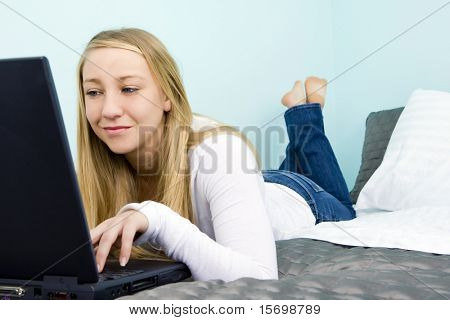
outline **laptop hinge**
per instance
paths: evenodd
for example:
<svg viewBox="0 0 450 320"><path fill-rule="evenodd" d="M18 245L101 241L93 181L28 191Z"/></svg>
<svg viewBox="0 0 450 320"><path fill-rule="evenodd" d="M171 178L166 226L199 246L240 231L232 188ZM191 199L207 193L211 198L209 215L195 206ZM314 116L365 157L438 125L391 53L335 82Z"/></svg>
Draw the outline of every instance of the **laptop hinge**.
<svg viewBox="0 0 450 320"><path fill-rule="evenodd" d="M78 284L78 279L77 277L67 276L49 276L47 275L43 277L43 281L42 288L45 289L60 289L58 290L65 289L69 290L74 287L72 286L77 286Z"/></svg>

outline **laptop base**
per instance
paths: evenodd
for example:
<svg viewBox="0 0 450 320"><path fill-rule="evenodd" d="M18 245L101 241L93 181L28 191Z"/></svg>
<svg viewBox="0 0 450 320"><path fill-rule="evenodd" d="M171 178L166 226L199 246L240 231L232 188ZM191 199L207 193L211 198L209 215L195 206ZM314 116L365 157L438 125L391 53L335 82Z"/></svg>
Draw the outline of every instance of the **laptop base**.
<svg viewBox="0 0 450 320"><path fill-rule="evenodd" d="M0 299L15 300L45 300L49 299L62 300L77 300L93 299L97 300L114 299L141 291L159 286L184 280L191 276L189 269L182 263L165 262L157 261L136 261L137 264L155 263L157 267L163 264L167 264L168 270L162 273L161 272L143 271L139 273L113 279L113 278L95 283L86 283L82 284L78 283L78 277L45 275L41 281L31 281L16 279L0 279Z"/></svg>

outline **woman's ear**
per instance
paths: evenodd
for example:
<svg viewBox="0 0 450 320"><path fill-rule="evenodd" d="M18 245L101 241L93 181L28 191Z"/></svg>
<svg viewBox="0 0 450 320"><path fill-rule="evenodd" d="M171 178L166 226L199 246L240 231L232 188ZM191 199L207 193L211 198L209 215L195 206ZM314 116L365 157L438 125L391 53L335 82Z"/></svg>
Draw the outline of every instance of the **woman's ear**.
<svg viewBox="0 0 450 320"><path fill-rule="evenodd" d="M165 98L164 105L164 111L169 112L171 109L171 103L170 98L169 100L166 96Z"/></svg>
<svg viewBox="0 0 450 320"><path fill-rule="evenodd" d="M170 100L165 93L161 91L160 93L163 101L163 111L165 112L169 112L171 109L171 102Z"/></svg>

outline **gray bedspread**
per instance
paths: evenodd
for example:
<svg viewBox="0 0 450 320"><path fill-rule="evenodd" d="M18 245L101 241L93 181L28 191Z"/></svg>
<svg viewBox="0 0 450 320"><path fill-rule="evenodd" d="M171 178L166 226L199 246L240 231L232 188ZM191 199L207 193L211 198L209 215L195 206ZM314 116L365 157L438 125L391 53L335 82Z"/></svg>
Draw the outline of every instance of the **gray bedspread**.
<svg viewBox="0 0 450 320"><path fill-rule="evenodd" d="M220 280L200 281L187 281L167 285L144 291L119 299L268 299L272 300L281 299L450 299L450 256L398 249L354 247L344 246L318 240L304 239L293 239L276 242L280 280L258 280L250 278L244 278L226 283Z"/></svg>

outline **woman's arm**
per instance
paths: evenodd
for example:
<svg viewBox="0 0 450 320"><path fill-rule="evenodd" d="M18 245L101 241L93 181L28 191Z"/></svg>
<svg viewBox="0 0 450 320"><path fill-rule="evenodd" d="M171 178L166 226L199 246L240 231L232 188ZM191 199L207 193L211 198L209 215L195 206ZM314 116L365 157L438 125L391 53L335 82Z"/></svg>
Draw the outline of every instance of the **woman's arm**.
<svg viewBox="0 0 450 320"><path fill-rule="evenodd" d="M195 149L194 162L196 173L196 190L201 190L209 203L216 242L210 238L193 224L163 204L151 201L127 204L117 214L132 209L142 213L148 218L149 228L133 244L141 244L147 241L161 246L169 257L184 262L190 269L194 280L220 279L228 281L243 277L251 277L259 279L278 279L275 244L269 219L266 212L264 200L264 182L253 155L240 138L235 136L222 134L217 137L210 137Z"/></svg>

